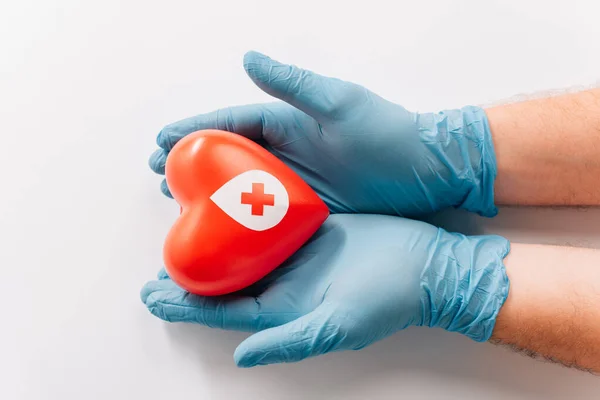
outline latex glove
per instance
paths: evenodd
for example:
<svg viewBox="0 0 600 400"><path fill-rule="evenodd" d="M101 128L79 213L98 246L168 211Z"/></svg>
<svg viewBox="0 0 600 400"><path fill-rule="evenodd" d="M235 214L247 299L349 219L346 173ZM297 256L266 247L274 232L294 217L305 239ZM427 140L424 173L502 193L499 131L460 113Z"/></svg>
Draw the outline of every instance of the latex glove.
<svg viewBox="0 0 600 400"><path fill-rule="evenodd" d="M375 213L408 216L418 216L449 207L460 207L489 217L497 213L493 197L493 187L496 174L496 162L487 117L481 108L471 107L434 113L413 113L380 97L359 85L323 76L292 66L281 64L259 53L251 52L244 57L244 68L252 80L267 93L285 101L272 103L232 107L193 117L166 126L158 135L157 142L160 148L150 158L151 169L163 175L167 155L172 146L184 136L201 129L220 129L240 134L259 142L298 173L320 196L334 213ZM163 181L161 190L168 195L168 184Z"/></svg>
<svg viewBox="0 0 600 400"><path fill-rule="evenodd" d="M284 362L291 362L332 351L361 349L411 325L437 327L461 333L477 341L487 341L491 336L496 317L508 294L509 284L502 260L509 252L509 241L497 236L468 237L448 232L423 222L382 215L356 214L339 214L331 216L309 242L279 268L255 285L239 293L216 297L203 297L190 294L181 289L161 271L158 280L147 283L141 291L141 298L152 314L166 321L196 323L224 329L257 332L240 344L234 354L235 363L243 367Z"/></svg>

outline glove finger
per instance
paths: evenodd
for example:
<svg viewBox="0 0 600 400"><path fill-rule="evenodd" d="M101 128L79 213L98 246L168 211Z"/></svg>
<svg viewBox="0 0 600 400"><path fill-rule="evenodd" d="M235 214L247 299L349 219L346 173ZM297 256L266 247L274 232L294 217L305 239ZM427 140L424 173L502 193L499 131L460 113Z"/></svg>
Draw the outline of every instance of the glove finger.
<svg viewBox="0 0 600 400"><path fill-rule="evenodd" d="M152 171L158 174L163 175L165 174L165 167L168 154L167 150L161 149L157 149L150 157L148 163Z"/></svg>
<svg viewBox="0 0 600 400"><path fill-rule="evenodd" d="M170 278L165 268L161 268L157 275L157 279L159 280L170 279Z"/></svg>
<svg viewBox="0 0 600 400"><path fill-rule="evenodd" d="M158 174L164 175L166 163L169 152L176 143L184 137L191 133L204 129L216 129L223 130L242 135L252 140L258 141L262 138L264 115L264 108L262 104L239 106L216 110L210 113L203 114L176 122L165 127L159 134L157 139L157 143L161 148L155 151L150 157L148 162L151 169ZM169 190L167 182L163 181L161 184L161 190L167 197L174 198Z"/></svg>
<svg viewBox="0 0 600 400"><path fill-rule="evenodd" d="M239 367L249 367L260 365L295 362L314 356L337 350L341 344L345 336L340 326L330 323L331 313L325 306L321 305L313 311L301 317L286 324L255 333L240 344L234 354L234 360Z"/></svg>
<svg viewBox="0 0 600 400"><path fill-rule="evenodd" d="M161 181L161 192L166 196L170 198L174 198L173 197L168 187L168 185L166 179L163 179L162 183Z"/></svg>
<svg viewBox="0 0 600 400"><path fill-rule="evenodd" d="M352 93L360 86L337 79L326 77L292 65L283 64L257 52L252 51L247 53L244 58L244 68L249 76L257 86L267 93L288 103L319 121L324 118L333 117L346 105L352 100Z"/></svg>
<svg viewBox="0 0 600 400"><path fill-rule="evenodd" d="M298 316L298 313L290 310L274 310L268 305L263 305L259 298L236 295L230 295L211 297L198 296L185 291L177 286L174 282L169 279L148 282L141 290L141 299L151 313L161 319L170 322L189 322L223 329L245 331L255 331L284 323Z"/></svg>
<svg viewBox="0 0 600 400"><path fill-rule="evenodd" d="M253 104L226 108L188 118L168 125L158 134L157 141L158 146L167 151L171 150L176 143L184 137L199 130L208 129L217 129L239 134L254 140L259 140L262 136L263 107L259 104Z"/></svg>

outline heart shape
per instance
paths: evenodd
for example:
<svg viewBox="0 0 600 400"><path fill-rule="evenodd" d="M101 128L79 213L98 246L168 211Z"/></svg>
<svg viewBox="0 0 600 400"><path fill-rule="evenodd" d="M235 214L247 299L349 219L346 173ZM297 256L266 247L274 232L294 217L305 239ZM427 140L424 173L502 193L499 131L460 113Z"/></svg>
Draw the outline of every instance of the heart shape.
<svg viewBox="0 0 600 400"><path fill-rule="evenodd" d="M240 135L218 130L201 130L184 137L173 147L166 161L165 174L171 193L181 208L181 213L169 232L165 241L163 252L166 270L173 281L188 292L208 296L226 294L245 288L262 278L282 263L296 251L314 234L329 215L328 207L301 178L279 159L254 142Z"/></svg>

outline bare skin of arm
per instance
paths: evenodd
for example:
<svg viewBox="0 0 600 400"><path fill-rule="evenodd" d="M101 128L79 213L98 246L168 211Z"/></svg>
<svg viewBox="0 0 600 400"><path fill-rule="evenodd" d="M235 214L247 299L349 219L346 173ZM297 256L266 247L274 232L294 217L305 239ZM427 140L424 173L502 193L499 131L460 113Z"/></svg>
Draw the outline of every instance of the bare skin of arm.
<svg viewBox="0 0 600 400"><path fill-rule="evenodd" d="M600 88L486 108L496 152L498 173L495 185L495 202L500 205L577 206L596 206L600 205L600 101ZM491 342L508 345L527 354L600 374L600 250L553 246L514 244L505 263L511 286L509 296L499 315Z"/></svg>
<svg viewBox="0 0 600 400"><path fill-rule="evenodd" d="M579 92L503 105L486 109L494 143L497 160L498 173L495 185L495 202L500 205L522 205L593 206L600 205L600 186L597 181L600 176L600 89L593 89Z"/></svg>
<svg viewBox="0 0 600 400"><path fill-rule="evenodd" d="M506 269L511 284L508 297L498 316L491 342L508 345L533 356L600 374L600 251L596 250L556 246L521 244L513 244L510 254L505 260Z"/></svg>

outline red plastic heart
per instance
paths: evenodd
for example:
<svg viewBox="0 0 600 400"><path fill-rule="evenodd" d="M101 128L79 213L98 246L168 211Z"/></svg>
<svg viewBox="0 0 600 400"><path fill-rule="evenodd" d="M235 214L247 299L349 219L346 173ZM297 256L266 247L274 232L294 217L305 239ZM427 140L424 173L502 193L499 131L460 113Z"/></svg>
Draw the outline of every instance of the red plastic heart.
<svg viewBox="0 0 600 400"><path fill-rule="evenodd" d="M168 156L165 169L167 181L172 195L181 207L181 213L168 234L164 246L164 259L167 272L173 281L191 293L208 296L230 293L251 285L279 266L296 251L314 234L329 215L328 208L312 189L293 171L281 161L253 141L236 134L215 130L202 130L186 136L175 145Z"/></svg>

